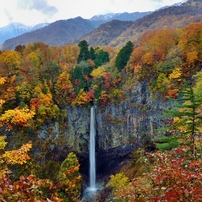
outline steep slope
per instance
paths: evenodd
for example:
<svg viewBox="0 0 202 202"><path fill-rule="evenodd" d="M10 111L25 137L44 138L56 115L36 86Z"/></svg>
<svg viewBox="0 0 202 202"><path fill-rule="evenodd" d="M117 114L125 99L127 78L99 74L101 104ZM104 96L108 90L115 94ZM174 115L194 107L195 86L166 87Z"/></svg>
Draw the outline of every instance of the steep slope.
<svg viewBox="0 0 202 202"><path fill-rule="evenodd" d="M77 18L65 20L55 21L57 22L52 23L45 27L34 31L32 32L26 33L17 37L7 40L3 43L3 48L4 50L9 49L14 49L17 45L22 44L26 45L26 44L34 42L43 42L47 44L48 45L59 45L65 42L73 39L78 38L94 29L96 27L95 26L91 21L83 19L84 18L78 17Z"/></svg>
<svg viewBox="0 0 202 202"><path fill-rule="evenodd" d="M130 39L134 44L138 44L141 37L145 32L151 31L156 29L169 28L167 27L174 28L180 28L189 24L193 22L198 22L202 21L202 0L187 0L189 1L184 1L169 7L165 7L158 10L142 17L138 19L130 24L131 22L126 23L116 22L103 24L96 29L78 39L71 41L71 43L78 43L78 41L85 39L89 44L93 46L106 45L113 47L121 47L125 45ZM100 19L104 19L101 15ZM95 19L99 19L99 16L98 17Z"/></svg>
<svg viewBox="0 0 202 202"><path fill-rule="evenodd" d="M96 29L87 34L80 38L69 42L71 44L77 44L79 41L86 40L90 46L98 46L96 45L104 46L108 45L113 39L117 37L125 30L132 25L133 22L131 21L127 21L113 20L113 21L105 23L101 25Z"/></svg>
<svg viewBox="0 0 202 202"><path fill-rule="evenodd" d="M41 23L34 26L27 26L20 23L12 23L8 25L0 28L0 44L1 44L6 40L20 35L25 33L33 31L39 29L48 25L48 23Z"/></svg>
<svg viewBox="0 0 202 202"><path fill-rule="evenodd" d="M141 37L145 32L157 29L168 28L180 28L189 24L193 22L198 22L202 21L202 1L200 0L188 0L187 2L183 3L179 6L178 5L165 8L166 9L161 9L152 13L149 15L145 16L142 18L137 20L127 29L122 33L115 39L111 41L108 45L113 47L114 46L124 46L127 41L131 40L134 44L138 43Z"/></svg>

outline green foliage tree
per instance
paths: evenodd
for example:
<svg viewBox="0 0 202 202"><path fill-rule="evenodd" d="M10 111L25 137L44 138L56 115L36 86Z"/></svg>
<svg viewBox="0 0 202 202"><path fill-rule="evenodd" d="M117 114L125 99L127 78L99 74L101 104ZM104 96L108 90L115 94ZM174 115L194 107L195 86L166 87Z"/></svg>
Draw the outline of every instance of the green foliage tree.
<svg viewBox="0 0 202 202"><path fill-rule="evenodd" d="M90 53L88 49L88 44L86 40L83 40L79 42L78 46L80 47L80 51L78 57L78 63L84 60L85 61L89 59L90 59Z"/></svg>
<svg viewBox="0 0 202 202"><path fill-rule="evenodd" d="M74 87L77 96L81 89L88 90L88 89L90 85L90 79L92 76L90 74L92 70L92 67L90 67L89 63L85 61L81 61L76 67L71 69L70 72L70 79Z"/></svg>
<svg viewBox="0 0 202 202"><path fill-rule="evenodd" d="M92 70L92 66L91 68L89 64L87 61L82 61L76 66L80 68L81 68L82 72L83 77L84 76L88 76L89 77Z"/></svg>
<svg viewBox="0 0 202 202"><path fill-rule="evenodd" d="M156 147L162 152L167 151L165 150L170 150L179 146L179 143L177 138L173 136L167 137L168 136L165 136L158 138L155 142Z"/></svg>
<svg viewBox="0 0 202 202"><path fill-rule="evenodd" d="M95 49L92 47L90 47L90 59L94 60L96 56L95 53Z"/></svg>
<svg viewBox="0 0 202 202"><path fill-rule="evenodd" d="M56 63L55 61L50 61L46 62L43 66L43 68L40 72L41 81L42 80L46 80L47 82L51 82L50 81L54 83L56 83L56 80L60 73L59 67Z"/></svg>
<svg viewBox="0 0 202 202"><path fill-rule="evenodd" d="M133 46L134 46L132 42L130 41L128 41L125 46L121 49L117 55L116 59L115 60L115 64L119 72L125 67L128 61L133 50Z"/></svg>
<svg viewBox="0 0 202 202"><path fill-rule="evenodd" d="M109 62L109 53L108 52L101 49L96 53L94 63L95 61L95 66L97 67L102 65L108 62Z"/></svg>

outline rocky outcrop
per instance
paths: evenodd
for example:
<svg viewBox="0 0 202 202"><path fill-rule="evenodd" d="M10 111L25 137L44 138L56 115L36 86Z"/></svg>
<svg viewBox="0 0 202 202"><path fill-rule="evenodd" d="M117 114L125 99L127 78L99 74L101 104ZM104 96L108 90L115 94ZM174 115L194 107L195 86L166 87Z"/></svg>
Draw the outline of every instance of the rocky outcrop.
<svg viewBox="0 0 202 202"><path fill-rule="evenodd" d="M155 136L158 135L158 131L156 130L164 124L163 117L162 115L163 111L170 103L163 101L160 95L155 97L148 92L147 87L147 83L141 85L137 84L133 88L130 93L128 93L126 101L100 108L99 106L95 105L96 121L96 130L97 150L108 150L114 148L122 147L123 148L130 145L134 145L139 146L148 141ZM89 134L90 124L90 108L74 107L67 107L66 110L67 117L65 118L67 122L67 128L64 132L66 138L68 143L71 148L79 153L86 152L88 151Z"/></svg>
<svg viewBox="0 0 202 202"><path fill-rule="evenodd" d="M158 136L158 130L164 123L163 113L164 109L171 105L171 103L167 101L163 101L160 95L152 95L147 89L147 83L142 84L136 83L131 91L127 93L127 98L125 101L118 104L111 104L110 106L102 107L95 105L96 127L96 152L102 152L111 151L111 149L116 149L116 155L123 156L129 152L133 148L138 147L149 141L156 136ZM42 130L38 131L38 138L52 141L51 150L55 150L58 146L61 150L65 147L67 147L71 150L85 156L88 151L90 127L90 108L68 106L66 109L66 115L62 124L54 123L55 124L46 125Z"/></svg>

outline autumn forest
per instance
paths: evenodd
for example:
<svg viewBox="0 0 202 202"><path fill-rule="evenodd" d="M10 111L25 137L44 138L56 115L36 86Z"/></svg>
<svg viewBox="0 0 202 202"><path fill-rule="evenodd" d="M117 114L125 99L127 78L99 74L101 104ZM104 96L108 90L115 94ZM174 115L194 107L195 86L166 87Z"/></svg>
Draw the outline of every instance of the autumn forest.
<svg viewBox="0 0 202 202"><path fill-rule="evenodd" d="M145 32L137 45L129 40L122 48L105 46L90 46L85 39L75 45L55 46L49 46L42 42L30 43L26 45L17 45L14 50L0 51L0 124L1 128L0 145L0 201L53 201L57 202L64 201L80 201L82 193L82 176L80 172L80 164L76 154L71 148L66 148L65 154L66 158L56 162L43 163L42 155L36 150L39 145L46 150L53 144L52 137L43 146L37 138L36 131L52 122L56 122L68 128L68 124L65 120L66 107L90 108L93 104L102 109L112 105L116 105L127 100L134 83L147 83L149 92L152 96L161 95L163 102L173 102L172 106L165 110L165 119L169 120L162 129L162 137L152 137L152 142L156 148L151 152L144 151L144 145L132 152L132 160L128 171L123 170L110 176L105 188L110 190L110 201L126 201L130 202L139 201L163 201L168 202L173 201L201 201L202 195L202 140L201 136L202 126L202 34L202 22L190 24L181 28L166 28Z"/></svg>

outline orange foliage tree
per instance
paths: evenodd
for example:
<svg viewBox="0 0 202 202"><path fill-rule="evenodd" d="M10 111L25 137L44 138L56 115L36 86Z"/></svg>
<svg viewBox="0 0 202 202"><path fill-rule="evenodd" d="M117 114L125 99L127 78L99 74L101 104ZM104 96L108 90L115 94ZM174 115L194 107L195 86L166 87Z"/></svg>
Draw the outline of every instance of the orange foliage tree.
<svg viewBox="0 0 202 202"><path fill-rule="evenodd" d="M199 23L193 23L187 26L182 29L182 34L179 41L179 47L181 51L183 60L184 60L183 71L184 76L186 77L190 77L196 73L200 68L200 64L202 61L202 38L201 40L202 32L202 24L201 22Z"/></svg>

